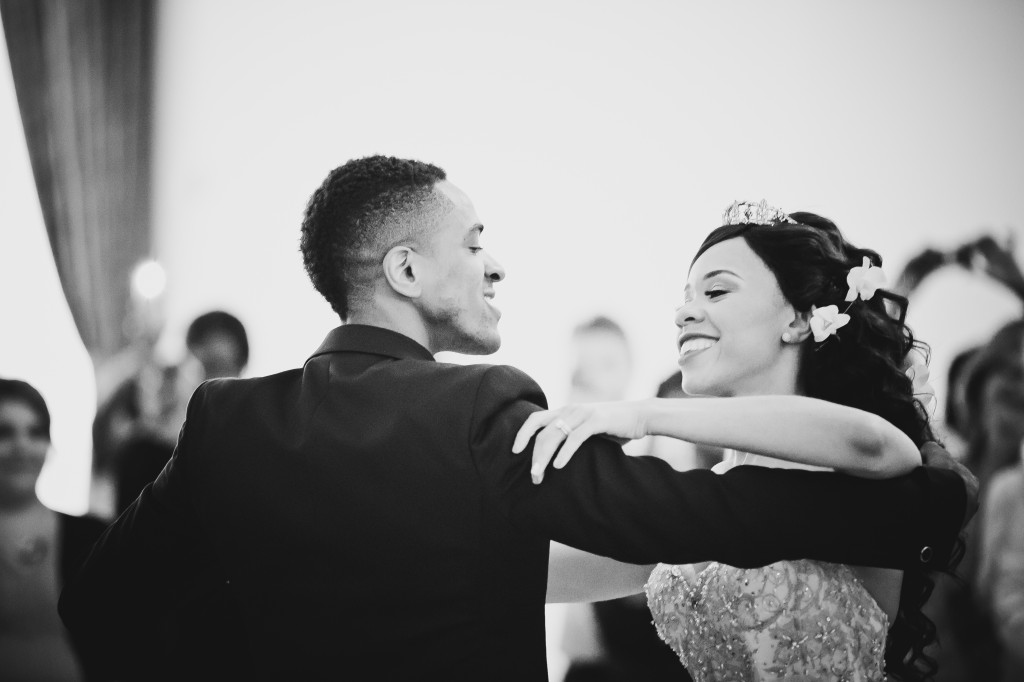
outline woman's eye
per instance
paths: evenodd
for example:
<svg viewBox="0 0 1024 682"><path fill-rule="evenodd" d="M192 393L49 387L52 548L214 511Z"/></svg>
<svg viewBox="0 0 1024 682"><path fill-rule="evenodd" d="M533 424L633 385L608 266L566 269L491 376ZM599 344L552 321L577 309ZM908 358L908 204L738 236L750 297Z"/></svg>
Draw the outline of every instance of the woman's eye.
<svg viewBox="0 0 1024 682"><path fill-rule="evenodd" d="M727 293L727 291L723 289L713 289L705 292L705 295L710 299L714 299L718 297Z"/></svg>

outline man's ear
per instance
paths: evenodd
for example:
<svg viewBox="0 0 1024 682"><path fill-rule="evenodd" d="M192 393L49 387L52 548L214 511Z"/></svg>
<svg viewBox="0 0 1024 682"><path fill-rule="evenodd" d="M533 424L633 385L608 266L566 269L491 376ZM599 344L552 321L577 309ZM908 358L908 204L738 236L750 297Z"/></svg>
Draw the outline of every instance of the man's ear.
<svg viewBox="0 0 1024 682"><path fill-rule="evenodd" d="M790 343L798 344L803 342L811 335L812 331L810 327L811 311L803 312L795 311L793 319L788 325L783 335L788 337Z"/></svg>
<svg viewBox="0 0 1024 682"><path fill-rule="evenodd" d="M397 293L408 298L419 298L422 293L422 264L421 257L410 247L406 245L392 247L385 256L383 260L383 266L385 278L391 288Z"/></svg>

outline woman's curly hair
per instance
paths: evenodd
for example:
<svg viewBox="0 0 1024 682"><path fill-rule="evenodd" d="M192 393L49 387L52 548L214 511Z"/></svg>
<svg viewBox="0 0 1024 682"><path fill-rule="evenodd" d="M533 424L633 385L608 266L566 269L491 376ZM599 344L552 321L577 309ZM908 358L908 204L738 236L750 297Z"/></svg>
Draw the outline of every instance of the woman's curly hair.
<svg viewBox="0 0 1024 682"><path fill-rule="evenodd" d="M918 446L935 439L924 405L915 397L911 380L905 373L908 352L919 348L927 358L927 347L916 340L905 322L907 299L880 289L870 300L856 300L847 312L851 320L838 332L838 336L817 344L809 339L799 362L798 385L805 395L856 408L879 415L908 435ZM880 267L883 261L877 252L852 246L830 220L812 213L800 212L789 215L794 222L765 225L748 223L725 225L711 232L697 252L694 261L709 248L724 241L741 237L773 273L786 300L799 312L808 313L813 306L837 305L841 311L849 305L846 301L848 272L867 257L873 266ZM922 569L905 570L898 614L888 634L885 656L887 674L898 680L928 680L936 673L935 661L924 652L936 639L935 625L921 612L934 587L934 578ZM953 571L963 550L957 551L946 571Z"/></svg>

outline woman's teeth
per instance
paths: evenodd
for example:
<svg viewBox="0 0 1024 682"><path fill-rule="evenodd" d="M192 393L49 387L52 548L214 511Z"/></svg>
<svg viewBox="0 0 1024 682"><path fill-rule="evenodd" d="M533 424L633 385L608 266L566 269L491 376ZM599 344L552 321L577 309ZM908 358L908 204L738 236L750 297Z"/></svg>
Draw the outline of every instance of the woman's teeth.
<svg viewBox="0 0 1024 682"><path fill-rule="evenodd" d="M689 353L704 350L711 347L715 342L714 340L706 338L692 338L683 342L680 348L680 354L685 355Z"/></svg>

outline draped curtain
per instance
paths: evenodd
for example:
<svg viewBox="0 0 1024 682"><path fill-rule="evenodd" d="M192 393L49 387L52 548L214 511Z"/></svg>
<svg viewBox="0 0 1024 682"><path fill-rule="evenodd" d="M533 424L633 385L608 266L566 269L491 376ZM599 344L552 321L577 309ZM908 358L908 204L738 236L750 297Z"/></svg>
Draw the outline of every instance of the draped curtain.
<svg viewBox="0 0 1024 682"><path fill-rule="evenodd" d="M150 136L152 113L153 16L155 0L0 0L0 9L21 116L43 217L62 286L79 333L94 361L101 361L124 347L129 342L128 314L130 309L129 278L132 267L150 251Z"/></svg>

